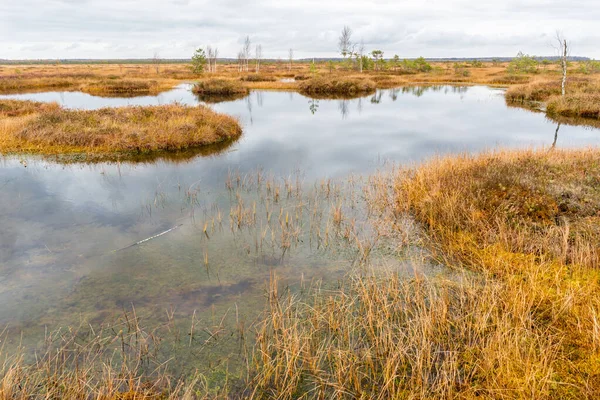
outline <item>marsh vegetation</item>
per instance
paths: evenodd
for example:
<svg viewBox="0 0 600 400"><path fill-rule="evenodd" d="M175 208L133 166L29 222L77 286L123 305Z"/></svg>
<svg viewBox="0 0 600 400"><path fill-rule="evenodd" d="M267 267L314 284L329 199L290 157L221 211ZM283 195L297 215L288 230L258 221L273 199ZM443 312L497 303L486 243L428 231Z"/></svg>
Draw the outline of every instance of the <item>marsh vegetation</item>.
<svg viewBox="0 0 600 400"><path fill-rule="evenodd" d="M423 59L403 61L354 48L341 64L299 62L273 63L257 58L255 74L250 71L249 50L240 54L239 64L216 64L216 48L206 56L202 78L184 65L33 66L2 67L2 92L46 89L79 90L106 96L155 94L184 80L197 82L191 91L212 107L200 106L186 88L191 103L82 110L33 101L0 100L0 151L19 153L18 160L7 156L0 182L3 229L0 233L0 257L4 283L0 320L16 324L4 333L0 374L0 397L15 398L405 398L595 398L600 391L597 363L600 356L600 276L600 157L597 150L562 150L558 147L597 144L597 132L571 126L555 126L538 115L506 108L503 96L512 104L545 103L549 115L597 117L598 88L592 65L567 81L567 94L561 97L560 66L533 64L526 54L516 63L430 63ZM35 159L26 153L85 154L83 161L100 161L118 154L118 162L65 166ZM172 154L173 161L129 165L121 160L155 152ZM512 86L505 94L488 88L441 85L446 82ZM539 150L483 152L491 143L509 147L545 147ZM194 157L211 143L219 147L216 157ZM228 144L240 135L243 126L249 140ZM431 156L446 151L453 156Z"/></svg>
<svg viewBox="0 0 600 400"><path fill-rule="evenodd" d="M181 150L212 144L232 139L241 135L242 129L235 118L217 113L203 106L192 107L175 104L162 106L109 108L94 110L67 110L52 104L46 105L40 103L11 101L0 101L0 108L6 116L30 115L19 118L8 118L2 127L0 139L0 150L5 153L31 153L54 154L83 153L93 157L108 158L149 152Z"/></svg>

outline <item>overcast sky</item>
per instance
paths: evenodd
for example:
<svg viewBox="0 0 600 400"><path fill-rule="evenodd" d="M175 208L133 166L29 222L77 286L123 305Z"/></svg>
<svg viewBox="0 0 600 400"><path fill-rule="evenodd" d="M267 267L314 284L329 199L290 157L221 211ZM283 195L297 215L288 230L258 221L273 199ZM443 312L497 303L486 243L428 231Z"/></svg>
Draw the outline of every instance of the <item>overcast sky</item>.
<svg viewBox="0 0 600 400"><path fill-rule="evenodd" d="M434 0L408 1L307 0L301 1L277 0L252 1L244 0L0 0L0 58L19 59L54 58L151 58L156 51L163 58L189 58L194 49L208 45L217 46L221 57L235 57L245 36L249 34L254 44L262 44L264 58L287 58L288 48L293 48L296 58L336 56L339 32L345 24L352 28L354 41L363 40L367 49L382 49L387 57L397 54L401 57L467 57L514 56L520 50L531 55L553 55L554 51L551 45L555 30L560 29L572 43L573 54L600 59L600 0Z"/></svg>

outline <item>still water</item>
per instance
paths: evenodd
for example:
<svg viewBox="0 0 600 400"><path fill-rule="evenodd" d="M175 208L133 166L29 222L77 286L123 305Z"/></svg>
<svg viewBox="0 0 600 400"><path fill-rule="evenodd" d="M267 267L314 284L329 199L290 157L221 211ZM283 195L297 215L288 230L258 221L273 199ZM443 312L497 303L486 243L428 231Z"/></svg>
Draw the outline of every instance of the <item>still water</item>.
<svg viewBox="0 0 600 400"><path fill-rule="evenodd" d="M501 146L510 148L549 147L555 140L556 125L541 115L505 106L501 90L484 87L437 86L382 90L374 95L352 100L313 100L296 93L255 91L243 99L210 105L213 109L239 117L245 131L240 139L210 154L188 153L176 160L162 159L140 163L61 164L35 157L7 157L0 159L0 325L9 325L16 336L21 331L33 337L57 326L83 322L100 323L135 305L137 312L152 316L169 314L184 320L195 312L206 321L232 309L250 319L263 307L265 285L273 269L293 283L317 278L336 280L351 266L353 253L322 238L329 229L332 202L353 208L358 193L330 192L329 185L344 186L392 162L407 165L441 154L483 151ZM103 98L76 92L57 92L2 96L10 98L57 102L65 107L89 109L130 105L150 105L172 103L199 104L186 85L157 96L129 98ZM562 125L557 137L556 147L576 147L600 144L600 130ZM393 255L385 262L404 267ZM164 232L168 233L135 246L127 247Z"/></svg>

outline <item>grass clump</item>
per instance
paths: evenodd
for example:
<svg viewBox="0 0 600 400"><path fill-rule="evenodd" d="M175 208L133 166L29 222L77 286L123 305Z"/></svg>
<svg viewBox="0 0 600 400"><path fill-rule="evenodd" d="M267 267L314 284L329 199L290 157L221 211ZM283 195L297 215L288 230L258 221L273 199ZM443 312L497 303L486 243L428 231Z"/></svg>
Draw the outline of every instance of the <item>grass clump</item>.
<svg viewBox="0 0 600 400"><path fill-rule="evenodd" d="M0 118L13 117L18 117L58 109L59 105L56 103L47 103L30 101L12 100L0 100Z"/></svg>
<svg viewBox="0 0 600 400"><path fill-rule="evenodd" d="M556 115L568 117L580 117L585 118L600 119L600 92L596 93L582 93L568 94L563 97L561 96L555 96L550 99L547 104L547 111L549 115Z"/></svg>
<svg viewBox="0 0 600 400"><path fill-rule="evenodd" d="M362 79L342 77L315 77L302 82L299 85L299 91L305 94L315 96L339 95L346 96L353 96L365 94L370 94L376 92L376 85L373 81L366 79Z"/></svg>
<svg viewBox="0 0 600 400"><path fill-rule="evenodd" d="M561 95L561 80L544 80L542 81L535 81L528 84L512 86L507 91L505 96L508 101L519 102L544 102L554 96ZM600 92L600 88L594 81L583 78L570 78L567 82L567 93L596 93Z"/></svg>
<svg viewBox="0 0 600 400"><path fill-rule="evenodd" d="M44 112L13 124L12 129L1 130L0 151L5 152L32 152L48 154L81 153L110 154L115 153L143 153L167 150L180 150L218 143L241 135L241 127L236 119L229 116L217 113L205 107L189 107L175 104L160 106L140 107L106 108L91 111L55 109Z"/></svg>
<svg viewBox="0 0 600 400"><path fill-rule="evenodd" d="M244 86L238 81L222 79L210 79L199 82L192 87L192 92L199 95L236 95L249 93L249 89Z"/></svg>
<svg viewBox="0 0 600 400"><path fill-rule="evenodd" d="M585 119L597 120L600 119L600 85L597 81L585 78L570 78L567 83L565 96L562 96L561 82L557 80L551 81L537 81L529 84L513 86L506 91L505 97L509 105L522 104L527 107L533 104L540 103L545 103L548 116L554 119L559 117L578 118L583 118L576 124L588 124Z"/></svg>
<svg viewBox="0 0 600 400"><path fill-rule="evenodd" d="M549 152L525 152L497 153L474 157L451 158L435 161L406 177L398 178L396 185L398 211L411 213L422 225L434 244L433 251L448 264L476 270L498 282L503 288L496 298L511 310L513 327L522 331L512 340L524 344L518 353L541 361L535 364L523 358L505 370L509 381L518 382L511 370L518 370L519 365L529 365L532 384L545 386L548 392L532 396L538 398L576 398L595 397L599 392L600 331L598 323L600 307L600 155L597 150L577 151L555 151ZM496 364L510 366L513 355L500 352Z"/></svg>
<svg viewBox="0 0 600 400"><path fill-rule="evenodd" d="M277 79L273 76L266 75L260 74L251 74L240 78L241 81L250 82L275 82Z"/></svg>
<svg viewBox="0 0 600 400"><path fill-rule="evenodd" d="M154 81L113 79L109 79L87 85L83 87L83 91L95 95L141 95L154 94L161 91L158 82Z"/></svg>
<svg viewBox="0 0 600 400"><path fill-rule="evenodd" d="M13 93L17 92L47 89L61 89L73 87L74 79L76 78L61 76L48 76L33 74L25 74L21 75L10 75L0 76L0 93Z"/></svg>

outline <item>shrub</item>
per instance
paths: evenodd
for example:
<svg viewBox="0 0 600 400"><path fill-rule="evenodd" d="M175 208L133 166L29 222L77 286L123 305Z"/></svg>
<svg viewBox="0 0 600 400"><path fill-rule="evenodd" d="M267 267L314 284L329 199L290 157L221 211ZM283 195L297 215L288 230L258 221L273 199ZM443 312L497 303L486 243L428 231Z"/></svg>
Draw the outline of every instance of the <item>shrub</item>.
<svg viewBox="0 0 600 400"><path fill-rule="evenodd" d="M523 73L536 73L538 66L538 61L533 57L525 54L520 51L517 56L509 63L508 70L509 73L514 73L518 74Z"/></svg>

